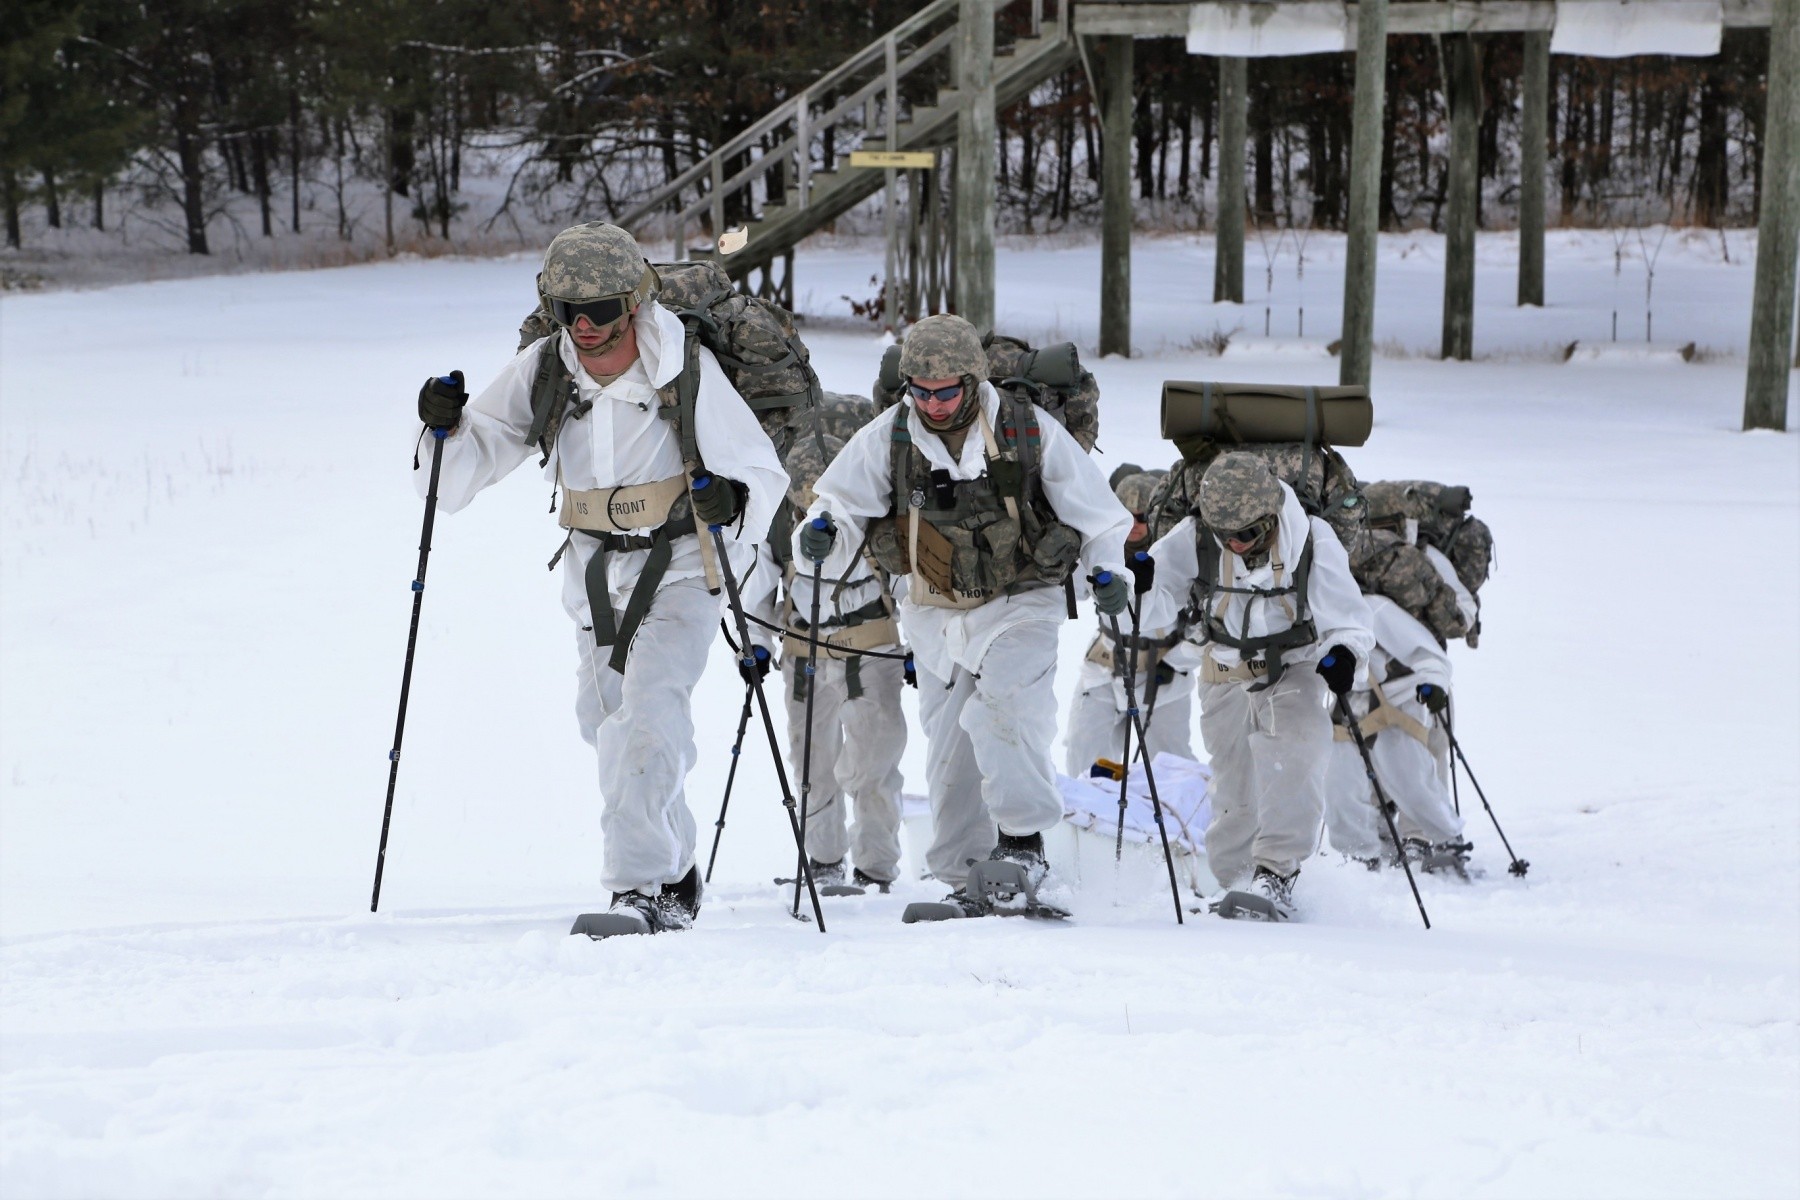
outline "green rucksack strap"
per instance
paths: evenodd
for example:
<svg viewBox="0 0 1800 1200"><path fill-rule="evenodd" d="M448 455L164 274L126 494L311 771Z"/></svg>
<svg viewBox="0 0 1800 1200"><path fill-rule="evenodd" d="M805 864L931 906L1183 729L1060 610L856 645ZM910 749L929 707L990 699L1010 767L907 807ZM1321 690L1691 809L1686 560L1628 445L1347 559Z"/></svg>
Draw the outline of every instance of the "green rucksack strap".
<svg viewBox="0 0 1800 1200"><path fill-rule="evenodd" d="M1301 489L1310 488L1310 466L1318 430L1317 387L1309 386L1304 389L1305 408L1304 436L1300 480ZM1324 486L1322 481L1319 498L1319 506L1323 507L1324 495Z"/></svg>
<svg viewBox="0 0 1800 1200"><path fill-rule="evenodd" d="M700 378L698 351L700 342L696 327L705 315L687 311L678 314L684 328L683 363L680 373L672 382L676 397L676 403L661 405L658 416L674 423L684 467L703 464L697 447L696 412Z"/></svg>
<svg viewBox="0 0 1800 1200"><path fill-rule="evenodd" d="M547 464L561 423L562 411L574 391L572 376L562 361L558 344L558 335L552 335L542 342L530 395L533 419L525 439L526 445L539 447L542 455L540 466Z"/></svg>

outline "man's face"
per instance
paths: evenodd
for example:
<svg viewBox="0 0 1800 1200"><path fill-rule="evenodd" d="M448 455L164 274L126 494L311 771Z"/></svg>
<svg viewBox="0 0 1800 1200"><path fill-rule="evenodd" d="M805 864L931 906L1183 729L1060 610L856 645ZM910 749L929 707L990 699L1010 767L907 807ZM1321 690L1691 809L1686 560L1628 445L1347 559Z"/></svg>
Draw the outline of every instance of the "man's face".
<svg viewBox="0 0 1800 1200"><path fill-rule="evenodd" d="M633 308L626 315L604 326L597 326L585 315L578 315L569 330L578 352L585 357L601 357L615 349L624 336L637 309Z"/></svg>
<svg viewBox="0 0 1800 1200"><path fill-rule="evenodd" d="M952 418L963 402L962 380L959 376L935 379L912 378L909 389L914 405L927 420L941 424ZM942 393L951 392L947 398L941 398ZM926 396L920 393L935 393Z"/></svg>

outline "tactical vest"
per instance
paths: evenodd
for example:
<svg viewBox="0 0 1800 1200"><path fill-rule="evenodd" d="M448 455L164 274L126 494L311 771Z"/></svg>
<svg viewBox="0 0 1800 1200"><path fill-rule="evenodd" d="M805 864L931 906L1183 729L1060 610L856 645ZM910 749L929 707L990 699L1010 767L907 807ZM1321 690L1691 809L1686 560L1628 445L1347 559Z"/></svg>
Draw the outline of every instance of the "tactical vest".
<svg viewBox="0 0 1800 1200"><path fill-rule="evenodd" d="M1270 588L1238 587L1220 580L1224 552L1210 530L1196 519L1195 525L1199 566L1182 619L1185 627L1201 629L1205 641L1236 649L1246 663L1260 656L1268 668L1264 679L1247 690L1259 691L1278 681L1285 670L1284 651L1313 645L1318 637L1310 612L1309 597L1310 574L1313 558L1313 537L1309 530L1289 584L1281 585L1285 566L1271 554L1276 586ZM1286 606L1291 622L1288 628L1261 636L1251 636L1248 631L1252 608L1257 599ZM1235 633L1225 622L1222 615L1232 595L1248 596L1242 625Z"/></svg>
<svg viewBox="0 0 1800 1200"><path fill-rule="evenodd" d="M947 469L935 468L913 442L909 425L910 405L898 406L890 435L891 519L871 534L869 547L879 566L893 574L913 576L909 599L917 603L970 609L996 597L1064 584L1078 562L1083 540L1079 531L1059 521L1041 487L1041 431L1031 405L1003 397L998 437L981 409L976 422L988 445L986 472L974 480L954 480Z"/></svg>

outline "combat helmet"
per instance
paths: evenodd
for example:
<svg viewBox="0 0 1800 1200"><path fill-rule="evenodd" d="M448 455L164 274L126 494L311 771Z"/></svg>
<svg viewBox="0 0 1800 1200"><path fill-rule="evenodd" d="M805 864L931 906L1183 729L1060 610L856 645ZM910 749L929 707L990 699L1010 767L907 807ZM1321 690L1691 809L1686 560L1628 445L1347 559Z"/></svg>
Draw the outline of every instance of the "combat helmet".
<svg viewBox="0 0 1800 1200"><path fill-rule="evenodd" d="M964 318L949 313L924 317L909 330L900 354L899 373L905 380L961 378L964 387L963 400L949 420L940 424L929 421L920 413L920 419L933 429L944 431L963 428L973 421L979 401L979 384L987 377L988 355L975 328Z"/></svg>
<svg viewBox="0 0 1800 1200"><path fill-rule="evenodd" d="M1261 458L1241 451L1222 454L1209 465L1200 483L1199 509L1205 524L1223 539L1236 532L1259 527L1273 527L1285 502L1282 486Z"/></svg>
<svg viewBox="0 0 1800 1200"><path fill-rule="evenodd" d="M591 222L566 228L553 239L547 249L537 284L544 309L559 320L557 301L582 304L616 298L623 302L623 312L654 300L660 291L660 280L631 235L621 227L601 222Z"/></svg>

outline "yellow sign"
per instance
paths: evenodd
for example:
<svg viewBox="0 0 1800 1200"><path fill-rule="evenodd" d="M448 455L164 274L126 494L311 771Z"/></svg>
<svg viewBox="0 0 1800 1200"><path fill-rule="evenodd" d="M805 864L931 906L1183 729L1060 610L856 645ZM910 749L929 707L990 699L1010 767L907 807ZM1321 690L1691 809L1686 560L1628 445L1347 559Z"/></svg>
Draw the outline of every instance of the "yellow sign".
<svg viewBox="0 0 1800 1200"><path fill-rule="evenodd" d="M850 167L857 168L929 169L937 165L937 156L934 152L874 151L853 151L850 156Z"/></svg>

